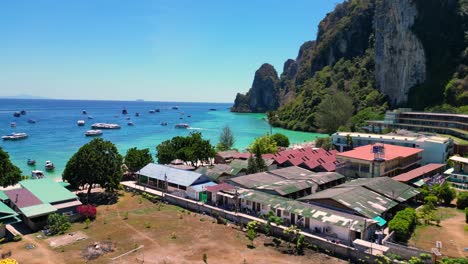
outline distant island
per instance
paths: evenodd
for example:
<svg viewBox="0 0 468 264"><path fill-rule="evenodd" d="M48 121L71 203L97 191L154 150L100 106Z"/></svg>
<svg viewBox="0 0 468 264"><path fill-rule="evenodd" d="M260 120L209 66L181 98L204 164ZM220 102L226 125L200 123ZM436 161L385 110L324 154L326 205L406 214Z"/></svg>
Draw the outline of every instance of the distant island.
<svg viewBox="0 0 468 264"><path fill-rule="evenodd" d="M0 99L50 99L52 98L48 98L39 96L24 94L20 94L18 95L4 96L0 96Z"/></svg>

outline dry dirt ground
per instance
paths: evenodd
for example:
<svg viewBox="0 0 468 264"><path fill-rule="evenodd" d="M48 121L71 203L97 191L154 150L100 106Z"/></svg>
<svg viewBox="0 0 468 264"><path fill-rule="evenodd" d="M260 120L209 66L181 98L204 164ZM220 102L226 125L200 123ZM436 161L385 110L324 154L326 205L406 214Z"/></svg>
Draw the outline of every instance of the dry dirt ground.
<svg viewBox="0 0 468 264"><path fill-rule="evenodd" d="M442 248L441 253L446 256L455 257L468 257L468 251L463 250L468 247L468 231L464 231L465 221L465 213L454 208L445 208L443 207L438 209L437 213L444 219L441 221L440 226L432 225L418 226L412 236L409 242L409 245L418 247L429 251L435 247L436 241L442 241Z"/></svg>
<svg viewBox="0 0 468 264"><path fill-rule="evenodd" d="M295 256L281 253L273 247L264 246L263 242L268 239L263 236L257 237L254 242L256 249L250 249L246 246L251 244L243 232L233 225L218 224L210 217L189 212L178 207L161 203L154 204L138 196L133 196L129 193L125 193L116 204L103 206L99 206L97 219L86 229L84 223L75 223L68 232L75 232L80 231L87 235L88 239L79 241L60 247L54 248L50 247L47 240L37 237L38 233L25 236L21 242L3 244L0 248L0 252L12 251L12 257L23 263L33 264L38 263L162 263L203 263L203 255L206 255L207 263L252 263L259 264L266 263L270 264L283 263L314 263L343 264L347 262L307 249L305 256ZM114 251L87 262L81 255L82 250L93 243L108 240L114 242L115 247ZM140 246L145 246L138 251L113 260L117 256L121 255ZM35 249L27 249L26 244L35 244Z"/></svg>

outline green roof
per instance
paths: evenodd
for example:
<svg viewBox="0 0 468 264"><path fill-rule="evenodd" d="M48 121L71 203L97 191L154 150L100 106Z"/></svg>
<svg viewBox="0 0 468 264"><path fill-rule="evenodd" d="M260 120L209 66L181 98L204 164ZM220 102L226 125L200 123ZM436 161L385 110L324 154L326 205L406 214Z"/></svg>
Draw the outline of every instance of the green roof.
<svg viewBox="0 0 468 264"><path fill-rule="evenodd" d="M384 213L397 205L398 203L384 196L361 186L350 186L352 187L333 188L325 190L303 197L297 200L314 201L318 203L322 200L330 199L355 212L366 217L371 218L382 215Z"/></svg>
<svg viewBox="0 0 468 264"><path fill-rule="evenodd" d="M279 209L318 221L337 226L349 228L353 230L361 232L364 228L366 219L362 217L314 205L289 199L278 196L268 194L258 191L244 189L240 191L240 198L246 200L269 206L273 209Z"/></svg>
<svg viewBox="0 0 468 264"><path fill-rule="evenodd" d="M50 204L40 204L38 205L31 206L27 207L24 207L20 209L23 214L28 218L30 218L45 215L46 215L54 212L58 210Z"/></svg>
<svg viewBox="0 0 468 264"><path fill-rule="evenodd" d="M255 189L263 191L268 191L270 190L275 192L282 196L297 192L302 190L309 189L310 189L317 186L313 181L305 180L285 180L281 181L275 182L271 184L267 184L254 187Z"/></svg>
<svg viewBox="0 0 468 264"><path fill-rule="evenodd" d="M10 199L9 198L5 193L4 191L0 191L0 200L3 201Z"/></svg>
<svg viewBox="0 0 468 264"><path fill-rule="evenodd" d="M67 182L59 181L61 182L57 182L62 186L65 187L69 187L71 184Z"/></svg>
<svg viewBox="0 0 468 264"><path fill-rule="evenodd" d="M404 202L410 199L419 194L418 190L408 185L392 179L388 177L379 177L375 178L362 178L351 181L340 185L334 188L346 187L361 186L368 189L385 196L393 200L400 202Z"/></svg>
<svg viewBox="0 0 468 264"><path fill-rule="evenodd" d="M17 218L15 217L19 214L12 209L6 205L2 202L0 202L0 221L3 222L4 222L5 219L12 218Z"/></svg>
<svg viewBox="0 0 468 264"><path fill-rule="evenodd" d="M27 189L32 193L44 203L53 203L65 201L74 199L78 199L76 195L65 188L59 183L46 178L40 179L24 180L19 182L20 185Z"/></svg>

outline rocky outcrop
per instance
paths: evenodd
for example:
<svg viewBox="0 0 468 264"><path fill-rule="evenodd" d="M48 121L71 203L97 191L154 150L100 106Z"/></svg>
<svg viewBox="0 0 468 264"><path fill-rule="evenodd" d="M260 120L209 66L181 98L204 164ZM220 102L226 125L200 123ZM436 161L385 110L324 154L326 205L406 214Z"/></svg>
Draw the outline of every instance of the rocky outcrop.
<svg viewBox="0 0 468 264"><path fill-rule="evenodd" d="M426 61L425 52L422 44L412 30L412 27L418 14L417 8L413 2L409 0L383 0L378 2L376 7L374 24L375 32L375 77L377 86L381 92L388 95L391 104L395 106L403 104L407 101L410 88L425 81L426 77Z"/></svg>
<svg viewBox="0 0 468 264"><path fill-rule="evenodd" d="M279 105L278 96L278 88L279 80L277 72L271 64L263 64L256 72L252 86L247 95L237 94L234 105L230 110L234 112L265 112L276 109Z"/></svg>

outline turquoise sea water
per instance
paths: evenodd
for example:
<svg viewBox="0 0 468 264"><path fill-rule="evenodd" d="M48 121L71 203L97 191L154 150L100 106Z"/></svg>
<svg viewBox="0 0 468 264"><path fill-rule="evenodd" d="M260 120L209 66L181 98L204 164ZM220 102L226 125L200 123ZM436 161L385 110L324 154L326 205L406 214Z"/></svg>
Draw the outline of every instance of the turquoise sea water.
<svg viewBox="0 0 468 264"><path fill-rule="evenodd" d="M122 128L118 130L103 130L103 138L115 143L121 154L125 155L126 150L132 147L149 148L155 155L155 146L161 142L178 135L186 135L192 131L201 131L204 137L211 140L212 144L216 144L221 130L226 125L230 126L236 138L235 147L239 149L244 149L257 137L270 132L270 126L265 120L265 114L245 114L231 113L228 109L232 104L211 103L140 102L136 101L91 101L69 100L34 100L0 99L0 135L4 135L14 132L25 132L30 136L26 139L15 141L0 141L0 146L9 153L11 160L28 176L33 169L44 170L45 160L51 160L57 168L52 172L46 172L47 177L59 178L69 158L84 144L90 141L91 137L85 137L85 131L91 129L91 124L100 122L121 124ZM277 128L273 128L273 133L279 132L287 135L292 143L299 143L315 139L319 134L291 131ZM190 125L191 129L177 129L173 127L177 123L186 123ZM20 117L13 117L13 111L25 110L27 114ZM36 166L30 166L26 164L27 159L36 159ZM81 119L86 120L86 125L82 127L77 126L76 122ZM81 111L85 110L95 119L89 120ZM150 109L160 109L160 113L149 114ZM10 128L11 122L17 122L17 128ZM128 116L121 113L123 108L128 109ZM35 124L27 123L28 119L36 120ZM134 122L134 126L127 126L128 121ZM161 126L160 122L167 122L168 126ZM172 106L178 106L179 110L173 110ZM140 116L136 117L134 112L139 112ZM209 111L213 107L217 111Z"/></svg>

